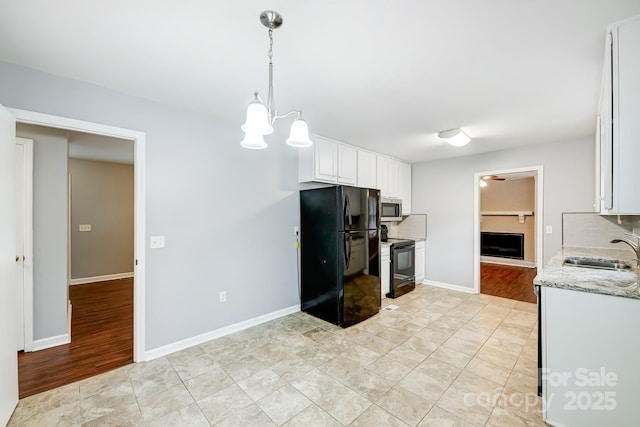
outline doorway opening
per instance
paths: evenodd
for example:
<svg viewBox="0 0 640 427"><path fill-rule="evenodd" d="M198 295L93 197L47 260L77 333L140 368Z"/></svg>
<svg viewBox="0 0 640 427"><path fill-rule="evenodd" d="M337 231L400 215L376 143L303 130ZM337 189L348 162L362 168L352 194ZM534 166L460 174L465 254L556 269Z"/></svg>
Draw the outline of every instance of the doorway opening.
<svg viewBox="0 0 640 427"><path fill-rule="evenodd" d="M72 143L80 135L91 140L112 138L109 142L119 141L128 144L132 163L129 167L131 187L129 191L131 196L130 211L130 239L128 260L130 265L122 275L100 274L107 271L98 266L92 269L73 272L71 252L73 247L71 235L72 227L68 226L68 236L66 240L69 244L66 251L67 261L63 267L67 271L66 284L85 283L77 286L94 286L87 283L99 283L104 290L117 285L120 289L119 300L124 293L130 292L129 301L131 311L129 341L132 345L133 361L137 362L145 360L144 338L145 286L145 271L144 267L145 255L145 208L144 155L145 135L141 132L20 110L10 109L16 118L17 125L35 125L67 132ZM58 344L63 344L57 336L52 339L33 339L33 323L25 332L24 350L28 352L50 347L54 350ZM31 297L24 300L25 314L33 310L34 299ZM29 289L25 289L25 295L33 295L33 281ZM74 148L70 146L71 158L69 162L75 162ZM86 230L88 221L78 218ZM67 200L68 211L71 215L71 200ZM68 296L76 293L67 287ZM86 260L81 260L82 267L88 266ZM25 253L25 257L29 259L34 255ZM109 362L105 361L101 365L108 366ZM80 334L81 329L76 326L76 331ZM36 352L43 355L47 350ZM34 319L25 317L26 322ZM70 217L68 224L73 224Z"/></svg>
<svg viewBox="0 0 640 427"><path fill-rule="evenodd" d="M517 169L497 170L476 173L474 177L475 195L474 208L475 213L474 236L474 292L483 293L526 302L536 302L532 281L538 269L542 268L543 170L542 165Z"/></svg>

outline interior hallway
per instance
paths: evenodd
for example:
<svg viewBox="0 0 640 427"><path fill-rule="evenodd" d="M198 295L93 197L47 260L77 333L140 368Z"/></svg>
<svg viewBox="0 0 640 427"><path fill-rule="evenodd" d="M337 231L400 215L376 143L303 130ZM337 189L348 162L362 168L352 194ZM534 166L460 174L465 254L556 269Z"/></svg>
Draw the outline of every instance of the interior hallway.
<svg viewBox="0 0 640 427"><path fill-rule="evenodd" d="M537 299L533 289L533 280L537 274L537 269L533 268L512 266L488 263L480 263L480 293L485 294L492 295L516 300L525 302L536 303Z"/></svg>
<svg viewBox="0 0 640 427"><path fill-rule="evenodd" d="M70 286L69 295L73 307L72 324L72 343L40 351L27 353L18 352L19 388L20 399L25 397L106 372L133 362L133 278Z"/></svg>

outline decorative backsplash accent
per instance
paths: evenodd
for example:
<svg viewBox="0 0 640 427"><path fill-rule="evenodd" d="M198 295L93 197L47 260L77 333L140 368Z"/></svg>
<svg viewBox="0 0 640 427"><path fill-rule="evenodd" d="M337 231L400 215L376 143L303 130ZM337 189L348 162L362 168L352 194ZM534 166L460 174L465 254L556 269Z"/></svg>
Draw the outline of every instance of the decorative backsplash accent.
<svg viewBox="0 0 640 427"><path fill-rule="evenodd" d="M617 244L610 244L610 240L617 238L626 238L623 233L633 233L640 234L640 215L601 215L594 213L563 213L562 218L563 246L570 246L608 248L615 248L619 249L621 246Z"/></svg>

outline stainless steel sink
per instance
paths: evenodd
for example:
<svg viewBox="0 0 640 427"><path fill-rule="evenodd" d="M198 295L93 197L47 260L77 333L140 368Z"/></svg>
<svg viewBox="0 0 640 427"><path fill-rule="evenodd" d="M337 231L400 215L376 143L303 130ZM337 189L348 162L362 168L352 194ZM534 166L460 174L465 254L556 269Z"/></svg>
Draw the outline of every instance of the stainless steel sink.
<svg viewBox="0 0 640 427"><path fill-rule="evenodd" d="M563 265L575 266L577 267L601 269L623 271L631 270L632 268L629 264L621 260L597 258L583 257L566 257L564 260Z"/></svg>

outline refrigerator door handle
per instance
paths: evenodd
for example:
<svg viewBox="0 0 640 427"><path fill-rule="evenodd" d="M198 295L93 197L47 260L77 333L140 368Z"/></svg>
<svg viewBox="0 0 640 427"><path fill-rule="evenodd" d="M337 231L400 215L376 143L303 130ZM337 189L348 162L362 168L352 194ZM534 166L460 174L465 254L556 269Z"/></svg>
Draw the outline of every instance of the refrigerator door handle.
<svg viewBox="0 0 640 427"><path fill-rule="evenodd" d="M353 235L349 234L348 239L348 243L346 253L346 269L348 270L350 266L351 258L352 237L352 236Z"/></svg>
<svg viewBox="0 0 640 427"><path fill-rule="evenodd" d="M350 210L350 203L348 194L345 194L345 205L344 209L345 223L346 228L348 226L347 230L351 230L352 226L352 216Z"/></svg>

